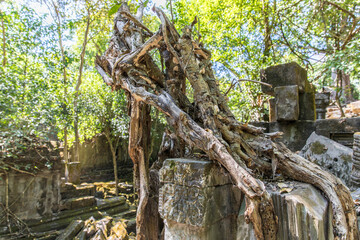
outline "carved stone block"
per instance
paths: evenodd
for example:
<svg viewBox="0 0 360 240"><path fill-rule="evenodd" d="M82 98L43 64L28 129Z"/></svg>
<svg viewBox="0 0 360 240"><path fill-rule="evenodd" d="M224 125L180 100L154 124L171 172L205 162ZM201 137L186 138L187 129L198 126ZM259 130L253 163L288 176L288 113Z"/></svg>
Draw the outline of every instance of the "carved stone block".
<svg viewBox="0 0 360 240"><path fill-rule="evenodd" d="M277 120L280 121L294 121L299 119L299 99L298 86L296 85L292 85L290 86L285 86L277 87L274 89L276 97L276 108Z"/></svg>
<svg viewBox="0 0 360 240"><path fill-rule="evenodd" d="M167 159L160 171L160 180L164 185L161 187L159 197L159 212L161 216L165 221L165 239L225 239L235 239L236 229L236 217L239 211L241 194L238 188L233 185L227 172L217 164L210 161L205 161L182 159Z"/></svg>

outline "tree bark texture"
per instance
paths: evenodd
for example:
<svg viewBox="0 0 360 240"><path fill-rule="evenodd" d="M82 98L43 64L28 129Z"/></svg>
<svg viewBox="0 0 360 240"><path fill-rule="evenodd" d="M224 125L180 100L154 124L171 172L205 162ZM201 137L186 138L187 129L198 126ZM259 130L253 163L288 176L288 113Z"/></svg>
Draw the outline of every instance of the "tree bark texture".
<svg viewBox="0 0 360 240"><path fill-rule="evenodd" d="M129 144L129 154L134 164L134 172L139 201L137 211L136 225L137 239L139 240L156 239L157 236L153 237L153 231L151 231L151 225L146 217L149 206L149 155L148 155L151 143L150 134L151 126L150 111L150 107L142 102L136 100L132 98L131 100L131 112Z"/></svg>
<svg viewBox="0 0 360 240"><path fill-rule="evenodd" d="M235 183L246 196L247 200L246 221L252 222L257 239L276 239L277 223L273 203L261 179L270 178L275 171L289 178L312 184L321 189L330 201L333 211L333 219L334 235L340 239L358 239L358 234L356 216L349 190L341 182L338 178L322 170L318 166L291 152L285 146L273 142L270 136L263 133L262 129L238 122L230 111L225 98L221 93L211 67L211 53L202 47L202 44L192 39L192 28L196 20L191 25L184 28L181 35L158 7L153 9L161 21L161 26L157 32L153 33L137 19L131 15L127 6L122 5L115 17L114 26L114 33L110 41L109 46L104 55L96 58L96 67L106 83L115 89L123 88L131 100L130 152L140 175L140 202L147 202L149 191L147 167L142 165L144 153L138 140L144 137L141 127L145 128L146 122L140 121L141 105L151 105L164 114L174 134L190 149L196 148L202 151L212 160L217 161L226 168L231 175ZM194 92L194 102L190 102L181 89L186 78L190 83ZM159 50L165 69L158 67L148 53L155 49ZM138 239L154 239L146 236L145 226L138 226ZM144 224L139 218L144 219L144 211L138 211L138 224Z"/></svg>

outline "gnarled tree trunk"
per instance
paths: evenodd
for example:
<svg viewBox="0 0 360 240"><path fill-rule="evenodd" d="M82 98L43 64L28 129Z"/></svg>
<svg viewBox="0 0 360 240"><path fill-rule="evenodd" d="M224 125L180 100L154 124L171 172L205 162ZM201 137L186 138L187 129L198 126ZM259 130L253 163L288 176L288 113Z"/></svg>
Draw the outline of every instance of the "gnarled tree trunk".
<svg viewBox="0 0 360 240"><path fill-rule="evenodd" d="M211 54L192 38L192 28L196 20L189 26L185 27L180 35L172 24L161 10L157 8L153 9L161 21L160 29L154 34L141 23L140 19L131 15L127 6L123 4L116 15L114 25L114 34L104 55L96 58L96 67L106 83L114 89L123 88L131 100L131 111L134 112L134 103L153 106L166 115L168 123L176 136L182 140L189 149L197 148L203 151L209 158L222 164L230 173L235 183L246 196L247 200L246 220L253 223L257 239L276 239L277 222L272 201L263 183L258 176L270 177L274 171L281 173L289 178L312 184L322 190L329 200L333 209L333 219L334 235L340 239L358 239L357 220L349 190L343 185L339 179L324 171L314 164L291 152L283 145L275 143L260 129L252 126L239 123L230 111L225 98L220 92L212 70L210 60ZM140 181L140 198L137 224L144 224L144 211L148 198L149 184L146 166L139 166ZM130 125L130 152L137 152L139 147L138 135L139 131ZM152 49L158 49L165 66L165 70L159 68L149 54ZM186 79L189 81L194 91L194 103L190 102L182 88ZM154 239L143 230L143 226L138 226L137 239ZM135 120L140 126L147 123L137 121L140 118L132 115L131 125ZM141 164L147 160L141 158L145 154L141 154L140 159L133 162Z"/></svg>

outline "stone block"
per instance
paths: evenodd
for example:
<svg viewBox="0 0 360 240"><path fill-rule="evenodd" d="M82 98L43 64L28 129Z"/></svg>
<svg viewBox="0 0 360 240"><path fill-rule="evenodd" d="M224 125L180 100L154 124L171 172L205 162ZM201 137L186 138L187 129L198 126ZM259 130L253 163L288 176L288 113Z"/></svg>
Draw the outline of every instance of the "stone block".
<svg viewBox="0 0 360 240"><path fill-rule="evenodd" d="M94 206L96 204L96 200L94 196L85 196L87 197L74 198L66 199L61 201L61 204L60 209L63 210L73 210L88 207Z"/></svg>
<svg viewBox="0 0 360 240"><path fill-rule="evenodd" d="M70 224L56 239L57 240L62 240L73 239L77 234L83 227L84 225L84 221L80 220L73 220Z"/></svg>
<svg viewBox="0 0 360 240"><path fill-rule="evenodd" d="M322 167L323 169L332 173L336 176L340 178L345 184L349 186L350 180L350 176L352 168L352 149L344 146L330 139L323 136L319 136L314 131L307 140L305 145L299 154L310 161L315 163Z"/></svg>
<svg viewBox="0 0 360 240"><path fill-rule="evenodd" d="M290 63L282 64L274 66L271 66L261 71L261 81L272 85L272 88L261 84L262 91L267 94L274 95L274 88L281 86L297 85L299 88L299 92L304 93L307 86L305 85L308 84L307 79L307 71L295 62Z"/></svg>
<svg viewBox="0 0 360 240"><path fill-rule="evenodd" d="M330 92L326 92L324 93L316 93L315 96L316 114L316 119L325 119L326 117L327 108L329 104L330 100Z"/></svg>
<svg viewBox="0 0 360 240"><path fill-rule="evenodd" d="M355 117L357 118L336 119L320 119L316 121L316 132L318 135L322 135L326 137L331 138L331 134L334 133L350 133L352 134L360 131L360 117ZM352 143L353 139L353 138L349 139Z"/></svg>
<svg viewBox="0 0 360 240"><path fill-rule="evenodd" d="M59 188L60 182L60 175L59 171L44 171L38 173L36 176L32 176L15 172L11 172L8 174L9 190L9 202L11 203L10 210L22 220L34 219L38 219L44 216L50 215L58 212L60 200ZM1 204L5 204L5 191L0 191Z"/></svg>
<svg viewBox="0 0 360 240"><path fill-rule="evenodd" d="M210 161L205 161L186 159L175 158L173 159L168 159L164 162L163 166L160 171L159 176L161 182L166 183L172 183L178 185L192 187L197 187L199 188L206 187L224 185L232 182L229 174L222 168L218 168L217 165Z"/></svg>
<svg viewBox="0 0 360 240"><path fill-rule="evenodd" d="M349 104L352 112L354 113L352 114L355 114L360 115L360 101L355 101L357 102L353 102Z"/></svg>
<svg viewBox="0 0 360 240"><path fill-rule="evenodd" d="M310 120L315 121L316 119L316 114L315 95L315 91L311 91L313 92L309 92L301 93L299 95L299 120Z"/></svg>
<svg viewBox="0 0 360 240"><path fill-rule="evenodd" d="M169 240L182 239L204 240L227 239L235 239L236 229L236 219L235 217L238 213L240 205L241 193L238 188L233 185L229 176L225 170L217 164L210 161L204 161L184 159L168 159L164 163L160 171L160 180L164 185L161 187L159 197L159 212L165 223L165 239Z"/></svg>
<svg viewBox="0 0 360 240"><path fill-rule="evenodd" d="M69 182L76 184L79 184L80 182L81 171L81 167L80 162L72 162L68 163L69 178Z"/></svg>
<svg viewBox="0 0 360 240"><path fill-rule="evenodd" d="M66 183L64 187L61 190L61 195L62 199L75 198L77 198L87 196L94 196L96 191L96 186L93 184L89 184L75 185L71 183Z"/></svg>
<svg viewBox="0 0 360 240"><path fill-rule="evenodd" d="M238 209L235 207L238 200L237 195L239 190L230 184L214 187L207 187L203 188L182 186L174 184L166 184L161 188L159 197L160 207L159 212L162 218L186 225L198 227L207 227L217 222L226 217L236 214Z"/></svg>
<svg viewBox="0 0 360 240"><path fill-rule="evenodd" d="M275 87L274 92L275 92L276 104L276 108L277 120L280 121L294 121L299 119L299 99L298 86L296 85L293 85L289 86L285 86Z"/></svg>
<svg viewBox="0 0 360 240"><path fill-rule="evenodd" d="M274 98L270 99L269 100L269 122L276 122L277 120L276 105L276 99Z"/></svg>
<svg viewBox="0 0 360 240"><path fill-rule="evenodd" d="M268 188L273 201L275 213L278 218L279 227L276 240L330 240L334 239L332 232L332 214L326 199L319 190L308 184L296 182L287 182L279 184L273 183L267 185ZM256 240L256 238L251 224L246 224L244 219L245 201L244 201L238 217L238 225L237 240ZM281 190L285 185L288 191L282 192Z"/></svg>

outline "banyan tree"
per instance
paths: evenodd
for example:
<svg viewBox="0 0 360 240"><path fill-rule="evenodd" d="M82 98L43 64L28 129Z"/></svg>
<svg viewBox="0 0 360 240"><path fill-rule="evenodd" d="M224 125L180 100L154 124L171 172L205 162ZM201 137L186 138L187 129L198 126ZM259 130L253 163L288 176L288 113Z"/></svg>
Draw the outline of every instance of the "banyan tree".
<svg viewBox="0 0 360 240"><path fill-rule="evenodd" d="M333 235L339 239L359 239L356 214L349 190L339 179L313 163L293 153L282 144L271 141L275 134L270 135L264 134L262 129L236 121L227 104L227 100L220 91L211 66L211 54L201 43L194 39L192 30L196 20L182 29L180 34L161 9L154 7L153 10L162 22L157 32L152 32L142 23L143 7L139 7L136 14L132 15L127 5L123 3L114 17L114 30L107 49L103 55L97 57L95 64L105 83L111 86L113 90L123 89L127 97L130 119L129 134L129 152L134 164L134 175L138 188L139 200L137 214L137 239L157 239L158 225L156 221L148 220L156 218L157 213L154 195L154 181L150 181L148 161L151 128L150 107L155 108L166 116L169 128L163 140L160 158L191 156L194 150L202 152L208 159L219 162L230 174L235 184L246 196L246 221L253 224L257 239L276 239L277 222L272 201L262 179L271 178L275 172L287 178L311 184L321 190L331 204L333 215ZM186 80L190 83L193 94L193 102L187 97ZM149 52L158 51L162 63L158 65Z"/></svg>

